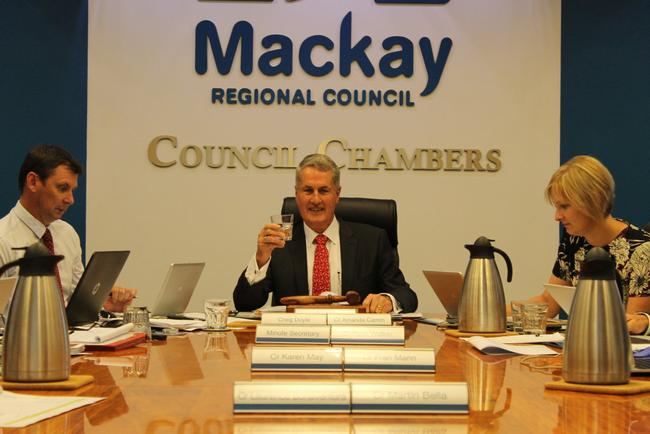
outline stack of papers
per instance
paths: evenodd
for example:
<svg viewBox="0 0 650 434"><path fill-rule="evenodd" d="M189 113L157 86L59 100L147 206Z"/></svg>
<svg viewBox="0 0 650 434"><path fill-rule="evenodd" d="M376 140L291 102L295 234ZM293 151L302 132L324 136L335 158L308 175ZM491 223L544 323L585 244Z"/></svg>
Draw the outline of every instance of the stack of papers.
<svg viewBox="0 0 650 434"><path fill-rule="evenodd" d="M560 333L549 334L536 336L534 335L527 335L505 336L489 338L479 336L475 336L468 338L460 338L470 343L476 348L485 354L511 354L534 355L556 355L557 352L543 345L529 345L536 343L555 343L564 341L564 337Z"/></svg>
<svg viewBox="0 0 650 434"><path fill-rule="evenodd" d="M7 428L20 428L63 413L98 401L105 398L82 397L76 396L37 396L14 393L0 390L0 427Z"/></svg>
<svg viewBox="0 0 650 434"><path fill-rule="evenodd" d="M206 328L206 322L202 320L190 319L177 319L157 318L153 318L149 321L152 327L167 328L175 328L180 330L191 331L198 330Z"/></svg>
<svg viewBox="0 0 650 434"><path fill-rule="evenodd" d="M74 331L69 337L70 343L92 344L97 343L102 343L129 333L132 329L134 325L132 323L128 323L119 327L111 328L94 327L89 330L79 331L81 330Z"/></svg>

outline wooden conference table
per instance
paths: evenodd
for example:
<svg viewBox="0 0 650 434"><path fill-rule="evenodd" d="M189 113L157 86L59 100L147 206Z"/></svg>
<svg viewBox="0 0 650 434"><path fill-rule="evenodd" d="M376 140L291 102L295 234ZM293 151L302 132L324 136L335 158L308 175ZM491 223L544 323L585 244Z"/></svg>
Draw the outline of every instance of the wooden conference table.
<svg viewBox="0 0 650 434"><path fill-rule="evenodd" d="M154 342L114 353L101 353L73 358L73 374L93 374L95 382L72 393L87 396L99 396L107 398L96 404L69 412L23 429L5 429L2 433L180 433L331 433L427 433L605 433L650 432L650 393L627 397L544 390L544 383L560 378L561 357L538 359L482 355L465 342L446 336L434 326L406 321L407 347L435 347L437 372L433 374L385 374L251 373L250 359L254 338L254 328L221 333L200 332L170 338L165 342ZM338 381L361 378L425 381L468 381L471 411L469 415L233 415L232 410L233 381L280 379L300 381Z"/></svg>

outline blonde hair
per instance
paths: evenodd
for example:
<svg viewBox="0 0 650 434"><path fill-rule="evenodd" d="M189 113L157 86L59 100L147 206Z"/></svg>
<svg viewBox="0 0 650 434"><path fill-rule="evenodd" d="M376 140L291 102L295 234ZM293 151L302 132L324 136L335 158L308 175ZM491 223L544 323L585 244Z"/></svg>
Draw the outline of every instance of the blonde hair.
<svg viewBox="0 0 650 434"><path fill-rule="evenodd" d="M578 208L591 219L596 220L609 216L613 208L615 183L611 174L608 170L600 161L593 157L585 155L579 155L566 162L554 173L549 181L545 191L546 198L550 203L561 194L569 203Z"/></svg>

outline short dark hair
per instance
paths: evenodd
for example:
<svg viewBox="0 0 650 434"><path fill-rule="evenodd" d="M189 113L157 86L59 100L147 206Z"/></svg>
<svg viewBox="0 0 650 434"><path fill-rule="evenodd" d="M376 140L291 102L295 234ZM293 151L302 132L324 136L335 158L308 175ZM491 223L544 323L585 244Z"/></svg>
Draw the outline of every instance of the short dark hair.
<svg viewBox="0 0 650 434"><path fill-rule="evenodd" d="M70 169L74 173L79 175L83 173L83 167L69 152L62 148L54 145L38 145L31 150L26 156L21 166L18 178L18 184L21 195L25 185L26 177L29 172L33 172L37 174L43 182L48 178L57 167L63 165Z"/></svg>

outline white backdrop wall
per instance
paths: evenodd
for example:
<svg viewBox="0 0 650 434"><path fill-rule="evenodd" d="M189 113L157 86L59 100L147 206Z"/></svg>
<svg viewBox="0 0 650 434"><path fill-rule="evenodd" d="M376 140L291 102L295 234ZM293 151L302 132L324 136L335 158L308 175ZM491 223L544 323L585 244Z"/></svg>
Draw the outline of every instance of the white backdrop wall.
<svg viewBox="0 0 650 434"><path fill-rule="evenodd" d="M464 270L469 256L463 246L483 234L496 240L495 245L508 252L514 264L514 281L505 285L508 298L520 298L538 292L550 274L558 239L552 209L544 200L543 189L559 161L560 58L560 0L452 0L444 5L380 5L368 1L318 0L258 2L211 2L171 0L90 0L89 5L87 205L87 251L127 248L133 251L117 283L140 288L140 304L153 305L170 262L205 261L207 265L189 308L199 310L205 297L230 297L238 276L255 250L256 234L272 213L278 213L283 197L293 194L294 170L283 168L234 167L210 168L203 164L191 169L179 163L167 168L154 167L146 155L151 139L164 134L178 138L177 150L165 141L157 152L162 160L178 160L181 148L188 146L296 148L295 162L317 150L319 143L336 137L353 147L372 148L372 162L383 148L392 156L399 147L412 154L417 149L479 149L484 156L491 148L500 150L501 169L495 172L475 171L361 170L349 170L350 162L340 149L331 153L342 168L342 195L397 199L401 268L419 296L421 312L442 310L422 275L421 269ZM254 30L252 75L241 74L238 49L231 72L219 75L210 53L205 75L195 71L195 28L203 19L215 23L224 50L235 22L248 21ZM212 104L210 96L213 87L228 88L312 90L314 105L244 105ZM409 90L414 106L326 106L320 95L324 89ZM352 13L352 45L367 34L373 40L366 52L375 67L375 75L366 77L355 62L349 76L339 75L340 26L348 11ZM286 34L293 42L293 69L291 75L265 76L255 63L266 50L260 40L270 34ZM379 60L386 52L381 41L390 36L405 36L414 43L414 75L385 78L378 69ZM430 95L420 96L428 77L417 41L429 37L436 57L443 37L454 42L438 85ZM326 35L336 45L330 52L318 46L311 54L315 64L333 61L333 73L315 78L304 72L297 61L300 42L315 34ZM505 264L497 258L500 269L505 272Z"/></svg>

